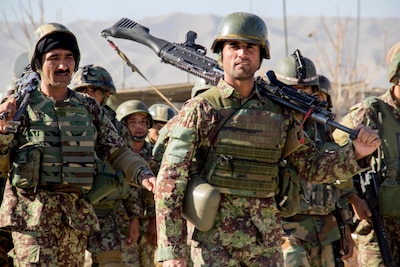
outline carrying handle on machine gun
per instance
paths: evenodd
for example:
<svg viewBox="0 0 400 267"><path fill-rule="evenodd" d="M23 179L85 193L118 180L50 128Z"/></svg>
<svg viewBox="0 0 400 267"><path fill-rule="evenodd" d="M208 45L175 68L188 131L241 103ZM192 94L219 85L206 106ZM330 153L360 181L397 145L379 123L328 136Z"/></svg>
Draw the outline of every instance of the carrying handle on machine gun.
<svg viewBox="0 0 400 267"><path fill-rule="evenodd" d="M329 125L330 126L341 130L349 134L351 140L357 139L358 131L347 127L334 121L335 115L327 110L325 108L327 103L319 100L317 96L310 95L288 85L282 82L277 79L275 73L272 71L268 71L266 74L272 86L276 86L280 89L277 90L273 89L275 87L267 86L263 86L268 95L271 99L276 101L293 110L301 114L309 116L312 119L320 123ZM265 84L265 82L260 82Z"/></svg>
<svg viewBox="0 0 400 267"><path fill-rule="evenodd" d="M17 132L19 127L21 124L21 119L22 115L25 111L28 104L31 92L37 88L40 80L39 76L36 72L31 71L27 72L20 78L15 82L16 91L12 97L16 97L16 104L18 108L14 117L12 121L8 121L9 126L4 126L4 130L8 132L15 133ZM5 120L8 115L8 111L3 111L5 112L0 113L0 120Z"/></svg>
<svg viewBox="0 0 400 267"><path fill-rule="evenodd" d="M107 37L105 34L101 34L107 41L109 44L116 52L126 63L130 68L131 68L132 72L137 72L141 77L147 81L150 85L162 99L168 103L176 112L179 112L179 109L162 93L148 80L136 66L132 63L131 62L127 56L108 38Z"/></svg>

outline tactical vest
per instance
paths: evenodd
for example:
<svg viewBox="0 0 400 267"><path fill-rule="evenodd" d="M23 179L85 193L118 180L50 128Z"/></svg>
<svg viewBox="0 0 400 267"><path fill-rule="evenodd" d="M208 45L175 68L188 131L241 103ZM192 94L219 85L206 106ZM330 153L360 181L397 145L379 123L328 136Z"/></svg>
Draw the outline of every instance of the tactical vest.
<svg viewBox="0 0 400 267"><path fill-rule="evenodd" d="M207 90L202 96L208 100L219 113L219 131L215 142L207 155L207 161L202 170L202 176L207 178L210 184L217 188L221 193L263 198L274 196L277 188L278 165L285 139L281 113L277 111L275 105L266 98L263 104L258 98L254 98L248 101L242 106L232 99L223 99L218 88Z"/></svg>
<svg viewBox="0 0 400 267"><path fill-rule="evenodd" d="M381 140L382 140L383 155L381 159L376 159L377 163L381 162L381 168L387 167L387 170L382 173L383 181L381 181L379 188L379 211L381 216L386 217L393 217L400 218L400 203L396 200L400 194L400 176L399 172L400 168L399 150L400 142L400 124L398 119L394 115L390 106L385 103L380 99L371 98L367 99L370 105L376 113L377 117L377 126Z"/></svg>
<svg viewBox="0 0 400 267"><path fill-rule="evenodd" d="M69 184L90 188L93 181L94 165L94 151L95 129L93 125L92 118L87 109L81 102L86 99L74 93L69 99L61 101L53 101L43 95L38 91L34 91L31 96L30 102L26 110L27 116L29 120L27 128L18 138L19 143L23 148L28 147L33 147L38 148L40 156L34 160L39 167L34 169L38 172L38 178L37 185L56 184L66 182ZM24 164L26 164L24 157L29 159L29 150L26 157L20 155L25 152L20 149L19 154L14 162L14 168L19 168L24 169ZM76 97L80 100L75 101Z"/></svg>
<svg viewBox="0 0 400 267"><path fill-rule="evenodd" d="M340 196L338 191L335 187L330 184L314 184L301 180L300 182L301 186L300 195L300 209L299 214L322 215L326 215L335 210L337 201L338 201ZM324 128L318 128L318 124L314 122L310 122L305 124L305 131L319 148L323 147L325 143L329 140L326 136L326 132L321 132ZM326 149L330 149L328 146Z"/></svg>
<svg viewBox="0 0 400 267"><path fill-rule="evenodd" d="M393 113L390 109L390 107L380 100L377 100L378 109L382 116L382 122L378 123L379 134L384 144L391 144L389 145L383 145L383 151L385 163L388 169L386 176L393 179L397 179L400 183L400 173L397 172L400 170L400 155L399 151L400 143L400 125L399 120L394 117Z"/></svg>

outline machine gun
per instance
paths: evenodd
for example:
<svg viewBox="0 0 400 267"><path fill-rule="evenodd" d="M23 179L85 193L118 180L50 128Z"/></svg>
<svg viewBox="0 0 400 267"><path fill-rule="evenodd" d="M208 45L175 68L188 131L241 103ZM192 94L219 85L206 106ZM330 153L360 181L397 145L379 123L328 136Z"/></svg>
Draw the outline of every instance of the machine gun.
<svg viewBox="0 0 400 267"><path fill-rule="evenodd" d="M189 73L204 79L211 85L216 85L223 76L223 71L219 66L217 61L206 56L206 48L194 43L197 36L195 32L189 31L186 36L186 42L181 44L168 42L168 41L154 37L149 33L149 29L127 18L121 18L119 21L109 28L103 30L100 34L105 38L109 36L130 40L140 43L150 48L161 58L162 62L170 64ZM335 115L325 110L327 103L319 100L318 97L310 95L287 85L277 80L273 71L268 71L267 75L270 81L270 85L260 77L256 78L261 93L276 102L284 106L319 122L325 124L349 133L351 139L357 138L358 131L346 127L334 121Z"/></svg>
<svg viewBox="0 0 400 267"><path fill-rule="evenodd" d="M25 69L23 74L20 78L16 80L14 84L15 84L14 88L7 97L14 97L16 100L16 105L18 108L14 117L12 121L8 121L10 126L4 126L5 130L9 132L16 133L21 123L23 113L24 113L29 102L29 98L32 91L37 89L40 80L39 75L31 70L30 65L28 65ZM0 120L5 120L8 115L8 112L2 112L0 115Z"/></svg>
<svg viewBox="0 0 400 267"><path fill-rule="evenodd" d="M358 192L366 201L368 205L372 215L372 225L375 231L375 234L377 239L383 262L386 267L394 267L399 266L394 262L388 241L387 234L383 222L382 218L379 212L378 194L379 190L379 179L377 173L374 171L368 171L357 175L353 179L354 185Z"/></svg>

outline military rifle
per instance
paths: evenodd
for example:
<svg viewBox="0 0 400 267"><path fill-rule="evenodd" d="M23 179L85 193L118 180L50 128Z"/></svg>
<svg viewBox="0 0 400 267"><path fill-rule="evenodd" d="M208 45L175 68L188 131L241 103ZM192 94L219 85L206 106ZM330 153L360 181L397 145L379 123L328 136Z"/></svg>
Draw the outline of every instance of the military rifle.
<svg viewBox="0 0 400 267"><path fill-rule="evenodd" d="M180 44L167 41L153 36L149 33L149 29L127 18L122 18L112 26L103 30L100 34L106 39L108 36L130 40L140 43L150 48L161 58L162 62L170 64L189 73L204 79L211 85L217 85L219 81L223 76L223 71L216 60L206 56L206 47L194 43L197 36L195 32L189 31L186 36L186 41ZM289 86L277 80L273 71L268 71L266 75L268 76L270 83L265 82L261 77L257 77L256 81L260 89L260 93L266 96L272 100L286 107L317 121L317 122L329 125L333 127L349 133L351 140L357 137L358 131L346 127L334 121L335 114L329 112L324 108L328 105L325 101L320 101L318 97L307 94L299 90Z"/></svg>
<svg viewBox="0 0 400 267"><path fill-rule="evenodd" d="M7 97L14 97L16 100L16 107L18 108L14 117L12 121L8 121L10 126L5 126L4 129L9 132L16 133L21 123L23 113L24 113L29 102L29 98L32 91L37 89L40 79L39 75L31 70L30 65L25 68L23 75L14 82L14 87L9 93ZM0 120L5 120L8 115L7 111L0 113Z"/></svg>
<svg viewBox="0 0 400 267"><path fill-rule="evenodd" d="M371 212L372 225L377 239L383 262L385 267L394 267L399 266L394 262L390 248L386 231L383 222L382 218L379 212L379 183L380 185L378 174L374 171L367 171L356 175L353 179L354 185L358 192L366 201L368 205Z"/></svg>

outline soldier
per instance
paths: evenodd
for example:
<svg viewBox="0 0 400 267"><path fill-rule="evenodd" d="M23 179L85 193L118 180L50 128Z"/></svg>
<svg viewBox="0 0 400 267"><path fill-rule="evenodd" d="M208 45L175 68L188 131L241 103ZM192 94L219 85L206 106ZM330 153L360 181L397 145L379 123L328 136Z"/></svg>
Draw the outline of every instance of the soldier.
<svg viewBox="0 0 400 267"><path fill-rule="evenodd" d="M96 157L96 169L95 184L102 188L96 195L91 197L97 197L91 201L99 221L101 231L92 233L88 239L88 250L91 254L92 262L92 266L101 266L105 263L114 263L114 266L122 266L122 239L119 227L116 222L117 218L117 210L121 203L121 199L128 199L130 187L124 180L123 174L112 169L110 165ZM100 66L91 64L78 69L74 76L70 85L73 90L94 98L98 104L102 106L107 116L111 121L118 132L128 146L130 146L130 134L126 126L118 121L116 117L116 113L106 103L109 96L116 93L116 91L112 77L107 70ZM132 201L125 207L134 217L139 217L142 210L140 201ZM112 181L120 181L114 183Z"/></svg>
<svg viewBox="0 0 400 267"><path fill-rule="evenodd" d="M390 49L387 55L387 61L388 81L394 85L382 95L377 97L370 97L366 98L361 102L350 108L349 113L342 119L342 123L351 127L360 123L365 123L377 130L383 142L377 153L374 153L371 162L371 169L376 172L381 179L379 189L379 212L382 217L394 262L399 266L400 262L400 188L399 178L400 168L398 163L400 156L398 138L400 131L400 109L399 105L400 97L400 41ZM384 266L375 234L371 224L371 212L365 200L360 198L354 189L347 199L352 205L357 217L361 220L355 231L357 235L358 249L358 262L360 266ZM348 137L343 133L339 131L334 131L333 136L340 145L348 142ZM353 188L353 184L349 183L349 188Z"/></svg>
<svg viewBox="0 0 400 267"><path fill-rule="evenodd" d="M285 265L286 267L309 266L316 267L327 266L335 267L335 254L333 248L333 244L341 238L339 225L334 213L338 213L345 215L347 224L351 224L351 218L346 199L341 199L342 193L333 183L313 184L307 182L303 180L299 180L300 186L299 204L300 204L298 212L292 216L286 217L284 215L282 224L283 230L284 242L282 246ZM300 51L296 50L293 54L280 60L275 69L276 77L282 82L310 94L316 94L320 93L319 77L318 77L314 63L306 57L303 57ZM326 149L323 145L327 142L333 142L330 133L323 125L307 119L304 123L304 130L319 148ZM347 227L344 244L348 244L346 250L348 255L343 256L343 259L350 258L354 244L351 236L350 227L344 225L341 227ZM285 171L281 170L282 175L287 175L291 173L287 170ZM280 177L280 179L295 179L292 177ZM303 116L299 115L298 117L300 121L304 120ZM286 201L294 201L290 199Z"/></svg>
<svg viewBox="0 0 400 267"><path fill-rule="evenodd" d="M333 103L332 104L331 91L332 89L330 80L325 76L323 75L318 75L319 85L319 91L313 94L316 95L320 98L321 101L326 101L328 104L327 109L328 111L332 111Z"/></svg>
<svg viewBox="0 0 400 267"><path fill-rule="evenodd" d="M1 173L3 177L9 173L0 212L0 227L12 231L14 248L10 253L14 260L14 265L33 266L83 266L87 237L91 232L99 230L99 223L94 211L86 196L92 184L96 154L102 160L106 160L114 169L123 171L129 183L146 186L149 190L153 189L155 178L144 160L125 146L123 141L101 107L92 98L86 97L68 88L73 74L78 68L80 57L79 47L75 36L69 29L58 23L42 24L34 33L32 47L29 53L30 64L33 71L40 76L40 82L30 94L29 102L24 110L19 131L15 134L7 130L18 108L16 99L12 96L0 105L0 111L6 119L0 120L0 133ZM31 79L32 75L26 75Z"/></svg>
<svg viewBox="0 0 400 267"><path fill-rule="evenodd" d="M153 104L153 105L149 107L149 112L151 115L153 120L153 124L151 128L149 128L147 139L147 141L151 143L153 145L155 144L157 140L159 135L159 131L170 119L176 115L176 114L175 110L167 105L163 104Z"/></svg>
<svg viewBox="0 0 400 267"><path fill-rule="evenodd" d="M274 198L276 188L279 161L289 153L288 159L297 169L304 179L316 182L328 182L347 177L362 170L356 161L373 152L380 143L378 135L368 127L359 126L358 138L349 145L320 153L298 127L298 121L293 117L293 113L260 94L258 86L255 82L254 73L259 69L263 59L270 59L267 28L263 20L255 15L238 11L223 18L218 28L216 37L211 47L224 71L224 77L218 85L187 101L178 114L170 133L168 142L157 178L157 184L155 193L158 237L158 260L163 262L163 266L186 266L186 224L182 217L182 209L193 202L183 202L185 195L195 197L187 187L190 175L200 174L214 189L208 191L213 198L201 218L185 217L192 221L207 222L207 227L198 223L191 237L191 254L195 266L283 266L281 244L282 237L281 217ZM215 189L221 195L218 199Z"/></svg>
<svg viewBox="0 0 400 267"><path fill-rule="evenodd" d="M156 245L155 211L153 194L140 188L132 187L129 198L123 201L128 203L137 202L142 203L143 209L141 216L132 217L132 215L127 217L122 210L119 217L120 225L130 225L128 229L135 228L135 232L140 233L140 235L137 239L137 243L131 249L127 248L123 248L123 262L131 266L145 267L150 266L154 266L154 257ZM147 162L151 162L153 145L145 140L148 133L148 129L152 127L153 121L152 117L147 107L143 102L136 100L129 100L120 104L116 110L117 115L117 119L127 126L131 136L130 140L133 151L143 157ZM123 229L123 233L128 232Z"/></svg>

